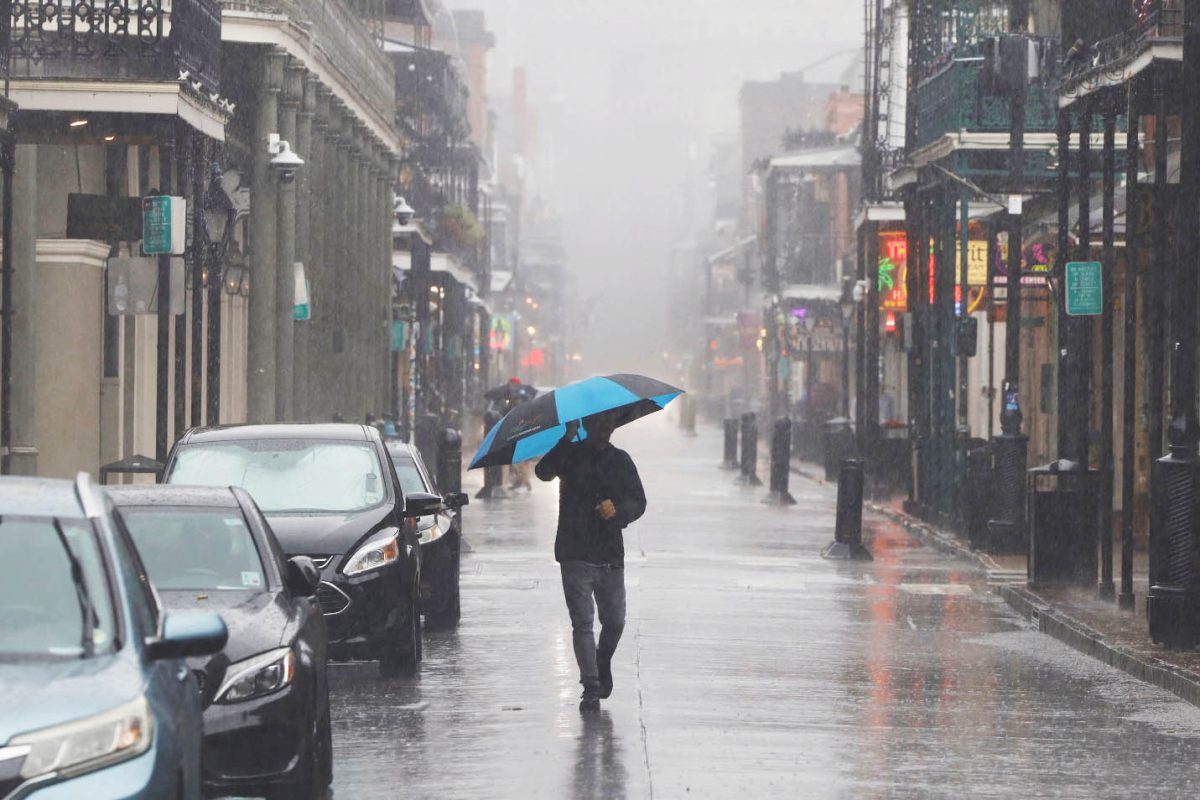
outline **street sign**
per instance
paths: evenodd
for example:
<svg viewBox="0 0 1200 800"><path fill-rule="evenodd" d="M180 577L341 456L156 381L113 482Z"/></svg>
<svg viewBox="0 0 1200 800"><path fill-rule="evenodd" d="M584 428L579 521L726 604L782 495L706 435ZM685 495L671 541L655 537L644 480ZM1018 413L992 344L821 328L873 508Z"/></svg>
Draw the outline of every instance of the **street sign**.
<svg viewBox="0 0 1200 800"><path fill-rule="evenodd" d="M183 255L186 247L186 226L187 222L186 203L184 198L161 195L153 195L142 198L142 250L145 255Z"/></svg>
<svg viewBox="0 0 1200 800"><path fill-rule="evenodd" d="M1069 262L1065 269L1066 289L1065 302L1067 314L1073 316L1094 316L1103 314L1102 265L1098 262Z"/></svg>
<svg viewBox="0 0 1200 800"><path fill-rule="evenodd" d="M293 320L298 321L307 321L311 319L310 293L310 284L305 275L303 262L294 262L293 268L294 272L294 291L295 295L293 309Z"/></svg>

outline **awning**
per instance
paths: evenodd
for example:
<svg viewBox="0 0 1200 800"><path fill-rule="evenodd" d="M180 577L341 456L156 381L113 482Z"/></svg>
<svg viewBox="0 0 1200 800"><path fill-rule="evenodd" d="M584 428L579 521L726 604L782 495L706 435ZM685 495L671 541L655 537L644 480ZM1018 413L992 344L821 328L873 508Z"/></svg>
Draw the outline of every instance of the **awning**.
<svg viewBox="0 0 1200 800"><path fill-rule="evenodd" d="M774 157L769 161L770 169L806 169L855 167L861 165L861 155L855 147L842 147L815 150L806 150Z"/></svg>
<svg viewBox="0 0 1200 800"><path fill-rule="evenodd" d="M786 299L810 301L827 301L838 302L841 297L841 287L798 284L791 284L783 288L780 296Z"/></svg>
<svg viewBox="0 0 1200 800"><path fill-rule="evenodd" d="M446 253L435 252L430 255L430 265L432 273L440 273L451 277L462 285L477 293L478 289L476 276L469 270L463 266L452 256ZM406 273L411 270L411 251L393 251L393 275L396 280L402 281Z"/></svg>
<svg viewBox="0 0 1200 800"><path fill-rule="evenodd" d="M513 271L493 270L491 274L491 293L494 294L506 291L509 287L513 279Z"/></svg>

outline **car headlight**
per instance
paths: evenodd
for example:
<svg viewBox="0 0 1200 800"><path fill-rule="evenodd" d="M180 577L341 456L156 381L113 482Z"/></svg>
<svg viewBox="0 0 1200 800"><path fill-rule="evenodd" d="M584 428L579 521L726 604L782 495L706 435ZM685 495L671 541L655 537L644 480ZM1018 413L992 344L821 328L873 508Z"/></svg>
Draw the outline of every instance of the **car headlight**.
<svg viewBox="0 0 1200 800"><path fill-rule="evenodd" d="M399 531L392 529L384 536L374 538L363 545L348 559L342 571L348 576L362 573L379 568L398 561L400 557Z"/></svg>
<svg viewBox="0 0 1200 800"><path fill-rule="evenodd" d="M142 754L150 747L153 733L153 718L146 698L142 696L127 703L96 715L13 737L7 744L15 747L26 746L30 748L20 769L21 778L27 780L53 773L66 778L97 770Z"/></svg>
<svg viewBox="0 0 1200 800"><path fill-rule="evenodd" d="M263 696L279 690L290 684L294 676L296 659L294 652L289 646L273 650L233 664L227 670L225 679L215 697L216 703L235 703Z"/></svg>

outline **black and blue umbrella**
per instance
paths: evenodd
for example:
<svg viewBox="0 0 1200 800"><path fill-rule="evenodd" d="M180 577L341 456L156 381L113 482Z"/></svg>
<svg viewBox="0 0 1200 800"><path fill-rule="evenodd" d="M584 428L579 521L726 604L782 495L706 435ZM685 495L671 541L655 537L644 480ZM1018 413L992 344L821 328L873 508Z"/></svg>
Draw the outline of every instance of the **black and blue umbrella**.
<svg viewBox="0 0 1200 800"><path fill-rule="evenodd" d="M489 431L469 465L469 469L515 463L537 457L549 451L564 434L567 422L603 412L614 411L616 425L620 426L663 408L683 391L653 378L632 374L615 374L585 379L554 390L522 403L511 410Z"/></svg>

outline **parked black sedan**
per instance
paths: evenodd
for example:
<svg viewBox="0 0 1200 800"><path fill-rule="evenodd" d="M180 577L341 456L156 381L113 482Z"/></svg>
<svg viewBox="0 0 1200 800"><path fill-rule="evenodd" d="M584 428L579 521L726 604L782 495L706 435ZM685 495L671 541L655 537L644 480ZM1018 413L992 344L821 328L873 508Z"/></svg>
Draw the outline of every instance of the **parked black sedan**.
<svg viewBox="0 0 1200 800"><path fill-rule="evenodd" d="M286 558L266 520L245 490L234 488L134 486L107 487L164 604L171 610L203 609L219 612L230 630L226 648L214 656L188 661L199 681L204 710L203 784L206 796L265 795L269 798L319 798L333 778L327 671L327 626L314 597L319 580L318 570L306 556Z"/></svg>
<svg viewBox="0 0 1200 800"><path fill-rule="evenodd" d="M461 493L451 493L442 498L442 507L433 513L413 519L420 544L422 564L421 589L421 605L426 629L452 629L458 625L460 618L460 568L462 541L461 507L468 503L468 495ZM403 491L407 497L422 495L437 495L437 487L417 448L404 442L390 441L386 445Z"/></svg>
<svg viewBox="0 0 1200 800"><path fill-rule="evenodd" d="M316 563L322 578L317 595L329 627L330 658L378 660L383 676L411 673L418 667L422 652L419 604L420 550L414 529L405 523L405 513L422 517L441 504L440 498L415 498L407 504L377 429L359 424L306 424L282 423L195 429L184 434L172 450L163 469L166 483L246 488L262 510L287 555L309 555Z"/></svg>

